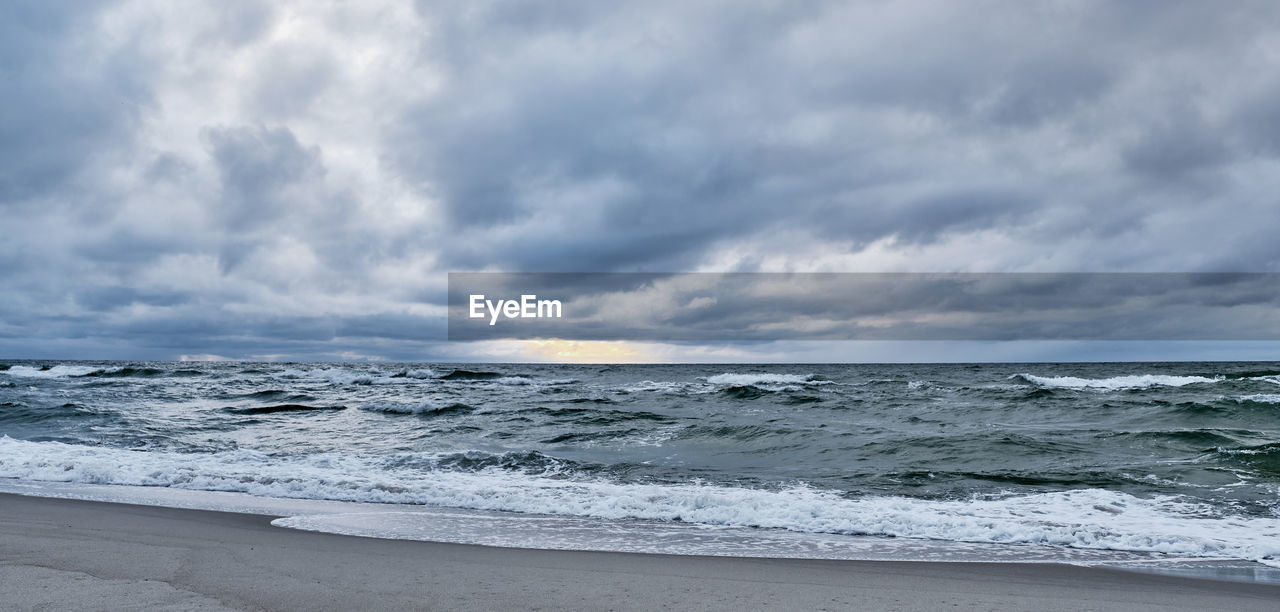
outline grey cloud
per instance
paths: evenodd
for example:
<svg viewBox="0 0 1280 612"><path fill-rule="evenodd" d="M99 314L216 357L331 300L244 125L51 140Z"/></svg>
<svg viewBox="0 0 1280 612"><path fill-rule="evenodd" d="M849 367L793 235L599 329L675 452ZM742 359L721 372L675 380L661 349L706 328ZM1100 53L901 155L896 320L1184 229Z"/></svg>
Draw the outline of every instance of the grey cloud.
<svg viewBox="0 0 1280 612"><path fill-rule="evenodd" d="M1197 118L1188 118L1186 122L1175 126L1162 126L1145 135L1145 139L1124 151L1124 160L1127 167L1136 173L1161 181L1175 181L1212 170L1231 161L1236 156L1225 142Z"/></svg>
<svg viewBox="0 0 1280 612"><path fill-rule="evenodd" d="M217 210L231 230L241 230L269 223L283 215L289 213L291 204L308 204L294 201L289 197L290 188L307 179L313 179L324 171L318 162L318 151L305 149L288 129L235 127L210 130L207 135L211 154L217 165L223 191Z"/></svg>
<svg viewBox="0 0 1280 612"><path fill-rule="evenodd" d="M95 51L90 43L95 19L104 2L67 4L17 1L0 5L0 79L5 85L4 109L0 118L0 206L8 206L71 189L79 173L104 150L110 150L130 141L141 107L150 101L144 85L132 73L143 64L130 47L117 50L111 57L85 59L84 54Z"/></svg>
<svg viewBox="0 0 1280 612"><path fill-rule="evenodd" d="M1147 79L1152 97L1174 94L1180 53L1199 79L1218 79L1217 63L1269 31L1235 12L1195 3L1162 3L1158 7L1058 5L904 5L756 4L712 18L696 9L649 5L605 11L572 3L547 10L482 3L454 15L426 2L419 7L435 28L429 56L450 76L450 89L408 111L388 141L399 169L443 201L452 225L468 236L503 226L505 244L452 248L444 256L458 269L492 266L515 270L679 269L695 264L710 247L729 241L768 242L768 233L789 228L862 245L884 237L926 245L958 232L986 229L1017 231L1026 219L1067 203L1100 212L1092 223L1107 226L1110 218L1149 214L1131 200L1129 171L1141 180L1176 181L1231 162L1237 156L1218 126L1160 112L1167 107L1128 90ZM1062 193L1053 153L1036 146L1051 140L1092 155L1100 167L1117 155L1125 163L1100 175L1073 177L1092 191ZM1195 218L1201 201L1231 199L1234 184L1200 184L1194 199L1175 203ZM621 186L585 201L565 201L564 195L604 182ZM906 120L914 112L927 131L889 125L884 120ZM548 212L565 216L552 233L542 221ZM1217 92L1196 92L1189 104L1207 105Z"/></svg>
<svg viewBox="0 0 1280 612"><path fill-rule="evenodd" d="M137 303L155 306L171 306L181 304L187 301L188 297L179 293L161 293L141 292L133 288L121 286L106 286L91 288L78 292L75 297L77 303L89 311L100 312L112 310Z"/></svg>
<svg viewBox="0 0 1280 612"><path fill-rule="evenodd" d="M5 347L82 346L120 354L334 355L346 351L403 356L445 353L443 318L424 315L444 302L440 279L449 270L616 271L753 270L793 266L836 270L852 255L872 269L1280 271L1273 181L1280 151L1280 72L1263 50L1280 45L1275 4L934 2L423 3L416 4L421 23L382 23L388 34L360 30L377 19L308 18L329 8L261 2L213 3L151 14L145 5L9 3L0 8L0 72L8 95L0 120L0 273L6 280L0 322ZM218 106L206 116L156 101L204 77ZM826 305L760 302L753 306L823 315ZM721 312L723 329L749 323L759 312Z"/></svg>
<svg viewBox="0 0 1280 612"><path fill-rule="evenodd" d="M699 274L450 274L449 338L454 340L573 337L598 340L699 341L786 340L1135 340L1280 340L1280 327L1272 316L1280 302L1280 274L998 274L874 274L705 273ZM472 316L471 296L480 295L489 303L533 294L537 300L561 300L560 316L524 318Z"/></svg>
<svg viewBox="0 0 1280 612"><path fill-rule="evenodd" d="M238 1L240 2L216 2L205 8L210 9L212 13L210 24L200 41L205 44L216 43L224 43L233 47L241 46L258 40L276 21L272 3Z"/></svg>
<svg viewBox="0 0 1280 612"><path fill-rule="evenodd" d="M260 66L256 76L257 81L250 89L252 96L249 103L257 116L275 119L287 118L304 112L312 103L330 85L333 62L326 49L308 45L290 45L274 47L266 62Z"/></svg>

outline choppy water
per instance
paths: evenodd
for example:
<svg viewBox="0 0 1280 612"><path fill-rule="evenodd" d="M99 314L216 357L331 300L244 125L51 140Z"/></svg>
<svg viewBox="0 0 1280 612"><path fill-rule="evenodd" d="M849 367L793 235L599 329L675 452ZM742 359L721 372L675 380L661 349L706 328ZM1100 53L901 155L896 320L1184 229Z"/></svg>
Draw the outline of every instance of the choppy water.
<svg viewBox="0 0 1280 612"><path fill-rule="evenodd" d="M283 525L350 533L443 540L473 531L470 541L511 545L819 557L893 541L899 557L940 558L957 549L982 558L1053 556L1151 561L1235 559L1280 567L1280 363L662 366L7 362L0 369L0 475L19 483L55 482L237 492L266 497L406 505L283 519Z"/></svg>

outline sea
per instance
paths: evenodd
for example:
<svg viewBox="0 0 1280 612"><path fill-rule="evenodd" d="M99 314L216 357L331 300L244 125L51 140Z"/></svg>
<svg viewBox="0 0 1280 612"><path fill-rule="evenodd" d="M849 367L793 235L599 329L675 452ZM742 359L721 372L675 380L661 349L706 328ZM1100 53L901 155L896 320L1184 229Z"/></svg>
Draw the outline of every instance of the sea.
<svg viewBox="0 0 1280 612"><path fill-rule="evenodd" d="M0 361L0 492L261 513L282 527L366 536L533 548L788 558L1068 563L1252 581L1280 582L1280 363L1098 363L815 365L605 365L52 361Z"/></svg>

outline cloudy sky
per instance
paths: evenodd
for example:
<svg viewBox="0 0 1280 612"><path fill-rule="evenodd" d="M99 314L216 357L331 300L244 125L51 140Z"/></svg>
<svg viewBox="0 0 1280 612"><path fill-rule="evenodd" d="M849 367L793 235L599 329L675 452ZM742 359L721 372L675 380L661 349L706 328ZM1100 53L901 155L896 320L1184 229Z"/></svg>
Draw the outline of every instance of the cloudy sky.
<svg viewBox="0 0 1280 612"><path fill-rule="evenodd" d="M627 344L445 341L447 272L1280 272L1280 8L1273 2L634 2L18 2L0 3L0 358L496 359L785 360L1101 358L1280 358L1275 343L928 345L891 346L877 343Z"/></svg>

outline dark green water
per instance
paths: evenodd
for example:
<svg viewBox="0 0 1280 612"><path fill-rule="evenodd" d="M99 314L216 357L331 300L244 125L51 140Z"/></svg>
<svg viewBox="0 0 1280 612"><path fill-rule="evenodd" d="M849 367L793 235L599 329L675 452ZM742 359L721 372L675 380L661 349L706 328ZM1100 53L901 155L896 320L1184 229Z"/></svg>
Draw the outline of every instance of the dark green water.
<svg viewBox="0 0 1280 612"><path fill-rule="evenodd" d="M1273 561L1280 549L1280 363L663 366L10 362L0 376L0 474L24 480L138 485L249 493L262 496L417 504L615 519L652 519L710 525L776 528L805 533L886 535L947 540L1143 551Z"/></svg>

